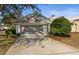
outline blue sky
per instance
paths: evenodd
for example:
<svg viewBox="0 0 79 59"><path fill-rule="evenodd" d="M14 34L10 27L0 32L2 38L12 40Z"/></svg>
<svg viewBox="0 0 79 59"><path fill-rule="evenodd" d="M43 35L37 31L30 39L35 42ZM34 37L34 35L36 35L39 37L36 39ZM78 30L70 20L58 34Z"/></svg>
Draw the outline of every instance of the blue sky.
<svg viewBox="0 0 79 59"><path fill-rule="evenodd" d="M47 16L45 17L50 17L52 15L58 16L59 18L59 16L72 17L79 16L79 4L40 4L38 5L39 9L41 9L43 15Z"/></svg>

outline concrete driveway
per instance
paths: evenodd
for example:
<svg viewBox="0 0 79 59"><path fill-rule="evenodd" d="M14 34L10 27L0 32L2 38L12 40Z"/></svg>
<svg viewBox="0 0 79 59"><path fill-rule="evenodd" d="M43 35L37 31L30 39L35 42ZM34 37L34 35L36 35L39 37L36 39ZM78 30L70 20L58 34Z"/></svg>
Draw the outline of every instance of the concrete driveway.
<svg viewBox="0 0 79 59"><path fill-rule="evenodd" d="M46 55L55 54L66 54L64 53L69 54L75 54L73 53L79 51L79 49L73 47L65 44L61 42L55 40L48 37L48 38L43 41L42 42L43 47L44 46L42 49L41 45L40 47L37 41L36 44L29 47L27 48L26 46L28 45L24 45L22 44L16 47L15 46L19 43L15 42L15 43L6 53L6 55L30 55L28 54L34 55L39 54L37 55L42 54L40 55L48 54ZM77 52L77 54L78 54L78 53Z"/></svg>

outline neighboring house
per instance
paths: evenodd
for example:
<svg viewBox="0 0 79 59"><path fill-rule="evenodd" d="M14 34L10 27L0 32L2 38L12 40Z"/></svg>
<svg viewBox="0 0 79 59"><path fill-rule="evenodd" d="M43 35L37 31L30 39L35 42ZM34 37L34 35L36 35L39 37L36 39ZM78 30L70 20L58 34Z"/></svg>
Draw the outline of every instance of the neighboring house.
<svg viewBox="0 0 79 59"><path fill-rule="evenodd" d="M79 32L79 16L75 16L77 17L73 17L69 18L69 21L72 23L71 28L72 26L71 32Z"/></svg>
<svg viewBox="0 0 79 59"><path fill-rule="evenodd" d="M79 19L74 19L72 23L73 23L72 27L72 31L70 32L79 32Z"/></svg>
<svg viewBox="0 0 79 59"><path fill-rule="evenodd" d="M0 25L0 35L5 35L5 33L4 26Z"/></svg>
<svg viewBox="0 0 79 59"><path fill-rule="evenodd" d="M0 21L0 35L6 35L5 30L10 29L10 28L6 26L2 23Z"/></svg>
<svg viewBox="0 0 79 59"><path fill-rule="evenodd" d="M30 38L42 36L47 35L50 31L50 25L49 21L46 17L42 16L38 16L30 15L28 16L23 17L21 20L20 20L15 23L16 27L16 33L18 33L22 36L30 37Z"/></svg>

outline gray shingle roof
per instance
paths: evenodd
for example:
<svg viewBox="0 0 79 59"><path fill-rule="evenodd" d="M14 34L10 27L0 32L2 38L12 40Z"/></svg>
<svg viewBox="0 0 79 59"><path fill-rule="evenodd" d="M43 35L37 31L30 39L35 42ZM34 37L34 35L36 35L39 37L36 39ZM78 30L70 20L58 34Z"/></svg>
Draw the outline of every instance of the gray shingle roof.
<svg viewBox="0 0 79 59"><path fill-rule="evenodd" d="M39 16L39 17L32 15L28 15L30 16L26 16L22 18L20 18L22 19L18 21L14 24L24 25L29 26L36 26L41 25L45 25L49 24L48 18L47 18L43 16ZM30 23L29 21L32 17L36 20L35 21L34 23Z"/></svg>

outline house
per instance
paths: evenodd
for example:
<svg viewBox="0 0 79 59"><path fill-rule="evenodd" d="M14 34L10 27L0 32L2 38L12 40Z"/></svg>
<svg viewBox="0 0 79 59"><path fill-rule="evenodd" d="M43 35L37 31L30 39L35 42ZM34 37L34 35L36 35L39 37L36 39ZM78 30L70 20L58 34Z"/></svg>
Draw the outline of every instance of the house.
<svg viewBox="0 0 79 59"><path fill-rule="evenodd" d="M48 18L47 18L43 16L39 16L29 15L30 16L26 16L22 18L20 19L22 20L20 20L15 23L16 27L16 33L19 33L21 37L22 36L29 37L29 38L33 38L38 37L36 38L47 35L50 31L50 24Z"/></svg>
<svg viewBox="0 0 79 59"><path fill-rule="evenodd" d="M72 31L70 32L79 32L79 19L74 19L72 23L73 23L72 27Z"/></svg>

